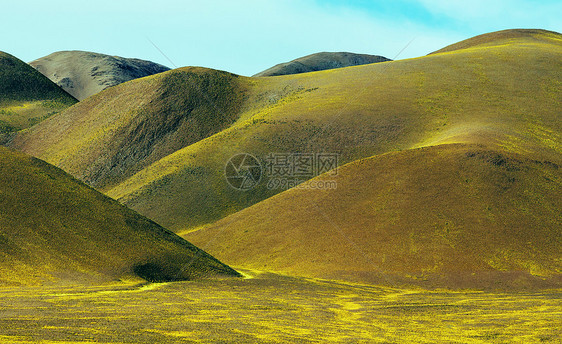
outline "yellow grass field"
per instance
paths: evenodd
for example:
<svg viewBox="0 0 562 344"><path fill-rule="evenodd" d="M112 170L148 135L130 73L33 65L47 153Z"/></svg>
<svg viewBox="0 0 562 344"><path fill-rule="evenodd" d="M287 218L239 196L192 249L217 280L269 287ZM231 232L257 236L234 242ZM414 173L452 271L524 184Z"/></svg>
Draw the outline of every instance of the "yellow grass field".
<svg viewBox="0 0 562 344"><path fill-rule="evenodd" d="M462 291L453 292L416 289L384 288L368 285L340 283L327 280L295 278L241 270L253 278L245 279L209 280L141 285L125 284L91 287L14 288L0 289L0 342L5 343L203 343L411 343L522 343L559 343L562 339L561 290L536 292L514 293Z"/></svg>

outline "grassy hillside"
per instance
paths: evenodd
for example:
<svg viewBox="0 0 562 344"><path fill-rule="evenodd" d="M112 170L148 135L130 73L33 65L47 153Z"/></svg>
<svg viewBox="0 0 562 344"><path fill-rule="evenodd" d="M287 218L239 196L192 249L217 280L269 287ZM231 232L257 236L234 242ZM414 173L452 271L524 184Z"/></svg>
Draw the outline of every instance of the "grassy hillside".
<svg viewBox="0 0 562 344"><path fill-rule="evenodd" d="M120 182L152 163L180 149L218 132L233 123L237 118L247 85L238 77L229 73L198 68L184 68L117 85L85 100L58 116L52 118L18 135L13 141L11 146L39 157L61 168L96 188L103 189Z"/></svg>
<svg viewBox="0 0 562 344"><path fill-rule="evenodd" d="M24 62L8 54L0 52L0 135L29 127L52 115L57 113L67 108L77 102L74 98Z"/></svg>
<svg viewBox="0 0 562 344"><path fill-rule="evenodd" d="M283 191L269 189L267 176L250 192L241 192L230 187L224 176L225 163L235 154L246 152L264 160L270 153L338 153L342 163L394 151L448 143L477 143L495 149L524 154L533 159L561 162L560 86L562 82L562 44L548 31L538 32L532 42L516 31L510 43L460 50L413 59L271 78L244 78L209 70L180 69L113 87L16 137L12 146L53 163L176 232L189 230L213 222ZM182 118L182 110L166 111L173 104L193 103L192 96L207 115L219 122L184 141L182 134L193 132L193 126L186 125L184 130L174 131L175 126L161 123L169 118L172 124ZM172 82L167 79L173 76L186 76L183 82ZM219 78L221 87L206 87ZM181 104L178 109L192 108Z"/></svg>
<svg viewBox="0 0 562 344"><path fill-rule="evenodd" d="M448 46L433 53L433 54L453 51L471 48L479 48L493 46L504 45L516 42L520 43L525 42L534 43L538 43L550 40L553 43L559 44L562 39L559 33L545 30L535 29L513 29L509 30L504 30L485 34L476 36Z"/></svg>
<svg viewBox="0 0 562 344"><path fill-rule="evenodd" d="M169 68L153 62L138 59L121 57L82 51L59 51L30 62L32 66L77 99L82 100L107 88L131 80L167 71Z"/></svg>
<svg viewBox="0 0 562 344"><path fill-rule="evenodd" d="M357 54L346 52L321 52L302 57L289 62L278 64L253 76L256 77L274 76L295 74L326 70L346 67L360 65L390 61L391 60L382 56L362 54Z"/></svg>
<svg viewBox="0 0 562 344"><path fill-rule="evenodd" d="M46 283L63 281L67 282L104 281L135 275L152 281L165 280L178 280L217 275L237 275L234 271L199 249L153 222L124 207L115 201L86 186L57 168L35 158L0 147L0 239L0 285Z"/></svg>
<svg viewBox="0 0 562 344"><path fill-rule="evenodd" d="M562 211L562 166L545 161L532 160L511 152L490 150L477 145L452 144L391 153L356 161L340 168L337 176L325 174L304 184L301 189L291 189L230 216L206 228L186 234L186 238L230 265L246 268L281 272L286 274L392 285L417 284L426 287L452 287L505 288L562 285ZM322 189L316 187L334 181L338 188Z"/></svg>
<svg viewBox="0 0 562 344"><path fill-rule="evenodd" d="M549 38L532 44L526 42L480 49L476 48L406 60L298 75L254 80L257 92L279 92L284 89L296 90L271 106L246 113L230 128L168 156L150 166L108 192L112 196L175 231L188 230L217 220L278 193L283 189L267 189L268 179L265 175L260 185L247 193L230 188L224 177L224 164L236 153L245 152L264 158L270 153L284 152L305 153L339 153L341 163L388 152L447 143L475 143L510 152L523 153L537 160L561 161L560 87L562 80L562 45L554 43Z"/></svg>

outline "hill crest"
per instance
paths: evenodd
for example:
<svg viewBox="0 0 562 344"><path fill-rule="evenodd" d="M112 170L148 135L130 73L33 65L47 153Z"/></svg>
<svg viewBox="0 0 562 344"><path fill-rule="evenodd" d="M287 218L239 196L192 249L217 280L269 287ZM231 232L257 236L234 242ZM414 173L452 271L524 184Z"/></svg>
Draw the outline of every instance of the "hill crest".
<svg viewBox="0 0 562 344"><path fill-rule="evenodd" d="M562 34L557 32L539 29L509 29L500 31L488 33L469 38L465 40L458 42L431 53L432 54L442 53L484 46L491 46L508 43L514 40L527 40L535 42L556 42L562 45Z"/></svg>

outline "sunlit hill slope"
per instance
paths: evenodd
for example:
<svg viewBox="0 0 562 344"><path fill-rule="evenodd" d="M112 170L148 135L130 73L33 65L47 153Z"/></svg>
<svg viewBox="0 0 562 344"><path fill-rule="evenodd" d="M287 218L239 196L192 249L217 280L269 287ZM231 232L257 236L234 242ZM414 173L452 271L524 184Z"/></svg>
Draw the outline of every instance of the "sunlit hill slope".
<svg viewBox="0 0 562 344"><path fill-rule="evenodd" d="M5 134L29 127L52 115L59 112L78 102L74 98L24 62L6 53L0 52L0 142Z"/></svg>
<svg viewBox="0 0 562 344"><path fill-rule="evenodd" d="M268 179L265 175L258 187L246 193L231 189L224 179L224 165L235 153L246 152L262 158L273 152L312 153L320 152L339 153L341 163L389 152L448 143L480 144L492 149L522 154L534 159L561 163L560 87L562 80L562 42L537 33L538 42L532 44L525 41L484 48L473 48L415 59L298 75L255 80L253 90L257 95L278 94L287 88L295 91L272 105L245 112L236 123L226 130L163 158L112 189L107 193L178 232L212 222L282 191L267 189Z"/></svg>
<svg viewBox="0 0 562 344"><path fill-rule="evenodd" d="M306 276L390 285L415 284L426 287L475 288L519 288L560 286L562 282L562 257L559 250L562 245L562 192L562 167L547 161L532 160L517 154L487 149L477 145L451 144L390 153L356 161L340 168L336 175L325 174L296 189L289 190L230 216L208 227L186 234L186 238L234 266ZM323 189L314 187L336 182L337 188Z"/></svg>

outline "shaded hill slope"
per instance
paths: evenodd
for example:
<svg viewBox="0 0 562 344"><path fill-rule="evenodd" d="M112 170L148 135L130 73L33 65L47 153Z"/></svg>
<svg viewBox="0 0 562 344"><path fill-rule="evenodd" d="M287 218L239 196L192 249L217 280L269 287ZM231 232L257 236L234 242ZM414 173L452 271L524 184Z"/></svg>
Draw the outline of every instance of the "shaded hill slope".
<svg viewBox="0 0 562 344"><path fill-rule="evenodd" d="M360 65L383 62L392 61L389 59L381 56L362 54L358 54L346 52L322 52L309 55L284 63L282 63L254 75L256 77L274 76L295 74L326 70L346 67Z"/></svg>
<svg viewBox="0 0 562 344"><path fill-rule="evenodd" d="M208 227L185 235L188 239L229 264L246 268L281 272L294 275L394 285L415 284L428 287L483 288L549 287L562 285L562 256L559 249L562 244L562 167L554 163L529 159L517 154L491 150L475 145L451 144L391 153L354 162L340 168L336 176L326 174L223 219ZM317 188L332 182L337 183L337 187L327 189Z"/></svg>
<svg viewBox="0 0 562 344"><path fill-rule="evenodd" d="M118 85L86 99L62 114L18 135L10 145L52 163L91 185L101 189L117 184L150 164L180 149L218 132L232 124L237 118L247 85L241 78L229 73L198 68L183 68Z"/></svg>
<svg viewBox="0 0 562 344"><path fill-rule="evenodd" d="M131 80L167 71L168 67L149 61L138 59L107 55L98 53L79 51L59 51L30 62L32 66L77 99L82 100L107 88Z"/></svg>
<svg viewBox="0 0 562 344"><path fill-rule="evenodd" d="M32 284L64 281L69 282L107 281L134 274L153 281L164 280L187 279L218 275L237 275L234 271L199 249L153 222L79 182L59 169L37 159L0 147L0 243L0 284Z"/></svg>
<svg viewBox="0 0 562 344"><path fill-rule="evenodd" d="M41 121L42 120L67 108L77 102L74 98L28 65L15 57L6 53L0 52L0 135L26 128Z"/></svg>

